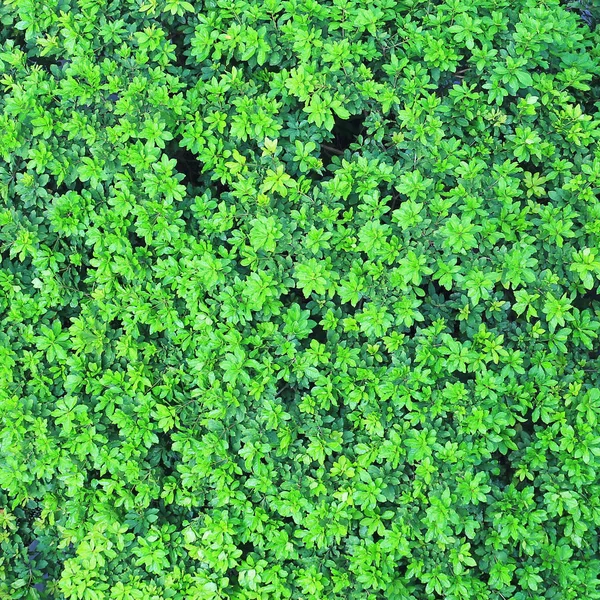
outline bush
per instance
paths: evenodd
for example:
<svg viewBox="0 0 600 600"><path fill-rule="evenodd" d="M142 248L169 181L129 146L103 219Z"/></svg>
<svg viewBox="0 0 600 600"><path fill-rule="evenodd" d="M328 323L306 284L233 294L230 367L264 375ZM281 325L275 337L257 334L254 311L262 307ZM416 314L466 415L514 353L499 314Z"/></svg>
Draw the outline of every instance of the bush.
<svg viewBox="0 0 600 600"><path fill-rule="evenodd" d="M0 244L0 596L4 598L130 599L387 599L598 599L600 504L599 352L600 204L600 37L591 10L555 0L262 0L3 0L1 5Z"/></svg>

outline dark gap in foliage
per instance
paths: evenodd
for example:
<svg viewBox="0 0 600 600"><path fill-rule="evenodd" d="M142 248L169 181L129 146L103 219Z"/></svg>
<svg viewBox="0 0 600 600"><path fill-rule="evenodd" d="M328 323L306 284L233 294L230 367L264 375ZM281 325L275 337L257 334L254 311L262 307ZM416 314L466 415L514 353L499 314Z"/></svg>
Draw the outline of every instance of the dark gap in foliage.
<svg viewBox="0 0 600 600"><path fill-rule="evenodd" d="M441 98L447 96L450 89L455 85L461 85L461 80L456 73L447 72L443 74L434 93Z"/></svg>
<svg viewBox="0 0 600 600"><path fill-rule="evenodd" d="M584 294L576 296L572 303L573 306L581 311L588 309L592 309L593 310L600 307L600 296L595 289L593 289L588 291Z"/></svg>
<svg viewBox="0 0 600 600"><path fill-rule="evenodd" d="M600 79L593 86L591 91L587 92L585 96L575 96L577 103L581 105L583 113L587 115L593 116L600 111Z"/></svg>
<svg viewBox="0 0 600 600"><path fill-rule="evenodd" d="M85 281L88 276L88 266L84 263L78 265L69 265L68 270L72 270L77 274L77 279L73 278L74 283L79 291L87 291L87 286L83 290L81 286L85 286Z"/></svg>
<svg viewBox="0 0 600 600"><path fill-rule="evenodd" d="M25 34L23 30L14 28L14 27L7 26L5 27L0 27L0 38L3 42L9 39L15 43L15 48L25 52L24 48L26 47ZM2 35L6 31L7 35Z"/></svg>
<svg viewBox="0 0 600 600"><path fill-rule="evenodd" d="M480 569L478 575L478 579L486 586L489 584L490 574L484 570Z"/></svg>
<svg viewBox="0 0 600 600"><path fill-rule="evenodd" d="M99 470L93 469L88 471L88 478L90 483L95 480L99 480L103 478Z"/></svg>
<svg viewBox="0 0 600 600"><path fill-rule="evenodd" d="M245 61L239 60L233 56L231 57L227 57L223 56L220 63L213 63L213 65L207 69L214 74L219 73L230 72L234 68L242 72L244 72L247 68L249 64Z"/></svg>
<svg viewBox="0 0 600 600"><path fill-rule="evenodd" d="M64 195L65 191L62 191L67 189L63 182L62 186L57 186L55 178L51 177L45 187L46 190L52 195Z"/></svg>
<svg viewBox="0 0 600 600"><path fill-rule="evenodd" d="M492 137L496 140L498 144L506 144L507 141L505 132L499 127L493 129L492 133Z"/></svg>
<svg viewBox="0 0 600 600"><path fill-rule="evenodd" d="M365 115L360 113L359 115L355 115L345 120L338 117L334 118L334 126L331 133L333 134L333 147L342 151L348 148L351 144L355 142L364 129Z"/></svg>
<svg viewBox="0 0 600 600"><path fill-rule="evenodd" d="M537 204L544 205L544 206L550 204L551 201L549 196L547 194L543 195L545 196L537 197L533 199Z"/></svg>
<svg viewBox="0 0 600 600"><path fill-rule="evenodd" d="M288 294L283 294L279 297L279 301L284 307L289 308L295 301L297 296L293 290L291 290L286 293Z"/></svg>
<svg viewBox="0 0 600 600"><path fill-rule="evenodd" d="M145 247L146 245L144 239L136 234L134 231L128 231L128 239L133 249L140 247Z"/></svg>
<svg viewBox="0 0 600 600"><path fill-rule="evenodd" d="M280 296L279 299L283 306L287 308L291 307L294 304L298 304L302 310L307 310L307 305L309 300L305 298L302 294L299 294L297 289L291 288L287 293Z"/></svg>
<svg viewBox="0 0 600 600"><path fill-rule="evenodd" d="M188 149L181 145L181 137L177 137L172 143L168 145L165 152L169 158L176 161L176 171L184 175L182 182L186 187L189 185L196 186L200 185L201 167L197 157Z"/></svg>
<svg viewBox="0 0 600 600"><path fill-rule="evenodd" d="M334 119L334 126L331 132L333 139L325 143L322 143L320 147L321 151L320 157L326 169L332 162L333 157L343 155L344 151L349 148L351 144L355 143L359 135L363 132L364 128L365 115L361 114L353 116L348 119L342 119L336 116Z"/></svg>
<svg viewBox="0 0 600 600"><path fill-rule="evenodd" d="M596 362L600 356L600 345L593 350L588 352L587 358L589 359L588 365L591 365L590 370L596 371L598 367L597 362Z"/></svg>
<svg viewBox="0 0 600 600"><path fill-rule="evenodd" d="M257 70L257 73L260 73L277 74L281 72L281 65L275 64L266 63L259 69L261 70Z"/></svg>
<svg viewBox="0 0 600 600"><path fill-rule="evenodd" d="M461 86L467 74L472 68L469 62L469 56L464 56L457 66L456 70L453 72L448 71L440 74L440 79L437 88L434 93L439 97L445 97L454 85Z"/></svg>
<svg viewBox="0 0 600 600"><path fill-rule="evenodd" d="M114 318L113 320L108 323L109 327L115 331L123 328L123 324L122 320L118 318Z"/></svg>
<svg viewBox="0 0 600 600"><path fill-rule="evenodd" d="M172 439L170 434L161 431L157 433L158 443L155 447L159 448L158 458L169 471L173 468L174 462L179 456L179 454L172 451Z"/></svg>
<svg viewBox="0 0 600 600"><path fill-rule="evenodd" d="M506 288L505 289L503 285L500 289L500 290L504 297L505 301L507 301L509 304L511 308L509 310L510 313L517 314L512 310L512 306L516 303L516 298L514 294L514 290L511 288Z"/></svg>
<svg viewBox="0 0 600 600"><path fill-rule="evenodd" d="M391 219L391 213L400 206L401 202L400 201L401 195L396 191L392 189L390 194L391 200L391 204L388 200L388 205L390 209L386 216L388 220L385 222L389 223Z"/></svg>
<svg viewBox="0 0 600 600"><path fill-rule="evenodd" d="M228 254L233 250L234 246L229 242L227 238L221 237L218 241L217 250L218 254L222 256L223 252Z"/></svg>
<svg viewBox="0 0 600 600"><path fill-rule="evenodd" d="M467 336L464 328L464 321L460 321L459 319L455 318L453 322L452 333L452 337L456 340L462 343L467 340Z"/></svg>
<svg viewBox="0 0 600 600"><path fill-rule="evenodd" d="M61 325L63 330L68 329L72 324L72 318L77 315L67 315L64 310L62 310L58 313L57 318Z"/></svg>
<svg viewBox="0 0 600 600"><path fill-rule="evenodd" d="M242 553L240 560L245 560L251 553L255 553L256 549L254 543L250 541L242 543L238 545L238 548Z"/></svg>
<svg viewBox="0 0 600 600"><path fill-rule="evenodd" d="M414 339L417 334L417 325L415 322L408 330L405 334L408 340L409 339Z"/></svg>
<svg viewBox="0 0 600 600"><path fill-rule="evenodd" d="M231 193L231 188L229 184L223 183L219 180L218 180L214 182L214 184L216 193L214 196L215 198L220 199L223 195Z"/></svg>
<svg viewBox="0 0 600 600"><path fill-rule="evenodd" d="M428 282L427 289L427 296L433 300L433 304L437 306L442 306L452 299L453 293L451 290L447 290L445 287L441 286L437 280L432 280Z"/></svg>
<svg viewBox="0 0 600 600"><path fill-rule="evenodd" d="M320 153L319 158L321 159L324 169L329 171L333 171L332 165L337 164L337 165L341 164L340 162L340 158L343 154L343 151L337 149L325 143L321 143L320 148Z"/></svg>
<svg viewBox="0 0 600 600"><path fill-rule="evenodd" d="M600 110L600 74L595 73L589 83L590 91L586 92L581 101L585 114L593 115Z"/></svg>
<svg viewBox="0 0 600 600"><path fill-rule="evenodd" d="M56 62L53 58L46 56L45 57L37 55L29 56L28 55L27 62L30 64L38 65L44 67L49 70L52 65L56 64Z"/></svg>
<svg viewBox="0 0 600 600"><path fill-rule="evenodd" d="M84 189L84 182L82 182L79 178L75 178L69 185L69 188L79 194L81 194Z"/></svg>
<svg viewBox="0 0 600 600"><path fill-rule="evenodd" d="M523 417L524 420L520 421L521 430L530 436L535 433L535 425L532 417L533 413L533 409L529 409Z"/></svg>
<svg viewBox="0 0 600 600"><path fill-rule="evenodd" d="M23 510L24 515L27 522L30 527L33 525L34 521L40 517L42 512L42 509L38 503L33 500L31 500L28 504Z"/></svg>
<svg viewBox="0 0 600 600"><path fill-rule="evenodd" d="M171 65L176 67L185 68L188 58L185 53L186 45L185 40L185 33L179 29L175 29L171 33L167 39L171 43L175 45L175 49L174 53L176 58L175 63L171 63ZM188 43L187 47L189 47Z"/></svg>
<svg viewBox="0 0 600 600"><path fill-rule="evenodd" d="M294 391L292 387L289 382L282 379L278 379L276 385L275 398L279 398L284 404L284 401L289 400L293 397Z"/></svg>
<svg viewBox="0 0 600 600"><path fill-rule="evenodd" d="M318 323L312 327L311 333L309 337L309 341L311 340L315 340L323 344L325 344L327 340L327 331Z"/></svg>
<svg viewBox="0 0 600 600"><path fill-rule="evenodd" d="M533 174L537 174L543 176L544 172L543 163L535 164L532 160L520 163L520 167L525 171L530 172L533 176Z"/></svg>
<svg viewBox="0 0 600 600"><path fill-rule="evenodd" d="M525 319L525 315L517 315L513 308L516 301L514 294L514 290L510 288L505 288L499 281L493 288L494 294L491 299L504 303L501 309L499 312L493 312L485 313L483 318L489 323L497 323L505 318L510 325L510 331L516 331L514 324Z"/></svg>
<svg viewBox="0 0 600 600"><path fill-rule="evenodd" d="M139 340L135 340L139 343L144 341L150 338L150 328L148 324L138 322L136 325L139 333Z"/></svg>
<svg viewBox="0 0 600 600"><path fill-rule="evenodd" d="M498 466L498 473L496 476L500 482L507 486L514 482L515 474L515 470L508 456L497 450L492 453L492 461L496 462Z"/></svg>
<svg viewBox="0 0 600 600"><path fill-rule="evenodd" d="M455 371L454 374L457 380L462 383L466 383L470 381L474 381L475 379L475 373L471 372L468 372L464 373L459 371Z"/></svg>
<svg viewBox="0 0 600 600"><path fill-rule="evenodd" d="M59 186L56 185L54 178L51 178L46 186L47 190L60 196L64 195L70 191L74 191L79 194L84 190L84 184L78 178L73 181L68 183L64 182Z"/></svg>
<svg viewBox="0 0 600 600"><path fill-rule="evenodd" d="M313 185L313 187L325 179L325 167L321 167L318 171L316 170L311 170L301 174L298 172L299 175L304 178L311 181Z"/></svg>
<svg viewBox="0 0 600 600"><path fill-rule="evenodd" d="M316 386L315 381L308 381L305 383L300 381L296 381L293 388L294 392L294 397L300 400L305 396L311 396L313 391ZM309 438L305 436L302 429L298 434L298 439L303 438L306 442L310 442ZM301 422L297 422L298 426L305 427L307 422L303 421Z"/></svg>
<svg viewBox="0 0 600 600"><path fill-rule="evenodd" d="M458 76L464 75L465 72L470 69L471 65L470 66L469 60L471 53L467 50L463 49L466 54L460 60L456 70L453 74L455 77Z"/></svg>

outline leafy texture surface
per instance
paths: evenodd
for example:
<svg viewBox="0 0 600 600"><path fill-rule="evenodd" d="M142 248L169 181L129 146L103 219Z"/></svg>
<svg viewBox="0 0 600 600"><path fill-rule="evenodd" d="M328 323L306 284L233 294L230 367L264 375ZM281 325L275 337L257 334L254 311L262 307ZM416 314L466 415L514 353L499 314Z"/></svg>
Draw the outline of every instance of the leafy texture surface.
<svg viewBox="0 0 600 600"><path fill-rule="evenodd" d="M600 42L595 4L529 0L204 0L2 0L0 12L0 597L13 599L350 600L591 600L600 598L600 390L599 386L600 272Z"/></svg>

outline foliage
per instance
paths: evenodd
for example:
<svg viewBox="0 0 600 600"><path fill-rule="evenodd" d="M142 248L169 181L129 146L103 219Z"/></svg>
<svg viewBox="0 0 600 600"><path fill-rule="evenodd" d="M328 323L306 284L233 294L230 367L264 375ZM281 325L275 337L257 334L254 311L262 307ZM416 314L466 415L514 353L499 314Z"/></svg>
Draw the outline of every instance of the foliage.
<svg viewBox="0 0 600 600"><path fill-rule="evenodd" d="M0 597L19 599L342 599L600 599L600 392L598 340L600 325L600 102L600 34L574 4L550 0L282 0L1 0L0 42Z"/></svg>

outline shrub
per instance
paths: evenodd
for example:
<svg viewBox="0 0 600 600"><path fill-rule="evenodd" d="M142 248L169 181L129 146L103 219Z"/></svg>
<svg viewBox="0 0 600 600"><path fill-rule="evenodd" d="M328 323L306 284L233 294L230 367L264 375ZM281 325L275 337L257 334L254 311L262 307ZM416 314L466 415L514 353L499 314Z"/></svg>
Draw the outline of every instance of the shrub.
<svg viewBox="0 0 600 600"><path fill-rule="evenodd" d="M263 0L2 0L0 35L0 260L0 595L5 598L128 599L509 599L599 599L600 453L598 356L600 252L600 128L600 38L587 7L535 0Z"/></svg>

